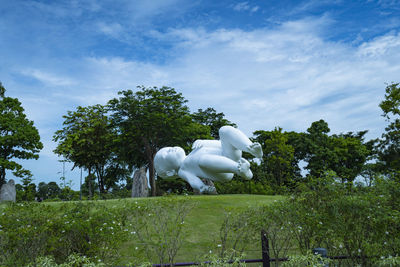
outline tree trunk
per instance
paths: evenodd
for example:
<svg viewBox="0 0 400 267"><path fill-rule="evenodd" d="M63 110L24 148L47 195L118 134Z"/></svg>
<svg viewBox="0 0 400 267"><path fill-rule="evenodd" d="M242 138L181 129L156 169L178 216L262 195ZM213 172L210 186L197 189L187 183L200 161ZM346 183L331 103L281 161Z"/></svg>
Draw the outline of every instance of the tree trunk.
<svg viewBox="0 0 400 267"><path fill-rule="evenodd" d="M5 169L4 167L0 167L0 187L1 189L2 185L6 183L5 180L5 176L6 172L5 174Z"/></svg>
<svg viewBox="0 0 400 267"><path fill-rule="evenodd" d="M89 195L89 199L92 199L92 195L91 180L91 168L88 168L88 181L89 185L88 183Z"/></svg>
<svg viewBox="0 0 400 267"><path fill-rule="evenodd" d="M154 157L152 157L149 163L149 177L151 189L151 196L156 196L156 185L155 180L154 161Z"/></svg>

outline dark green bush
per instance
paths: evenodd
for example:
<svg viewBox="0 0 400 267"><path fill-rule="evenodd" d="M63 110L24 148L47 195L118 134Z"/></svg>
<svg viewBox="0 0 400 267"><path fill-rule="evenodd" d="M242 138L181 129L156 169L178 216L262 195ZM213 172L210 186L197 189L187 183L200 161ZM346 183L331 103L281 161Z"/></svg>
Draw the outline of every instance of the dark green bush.
<svg viewBox="0 0 400 267"><path fill-rule="evenodd" d="M0 266L24 266L41 256L52 256L57 263L65 262L70 254L76 254L111 263L118 255L118 246L127 238L124 211L118 208L110 209L104 204L92 202L83 203L78 202L71 204L52 205L43 203L32 203L12 204L5 208L0 215L0 248L2 255L0 262Z"/></svg>

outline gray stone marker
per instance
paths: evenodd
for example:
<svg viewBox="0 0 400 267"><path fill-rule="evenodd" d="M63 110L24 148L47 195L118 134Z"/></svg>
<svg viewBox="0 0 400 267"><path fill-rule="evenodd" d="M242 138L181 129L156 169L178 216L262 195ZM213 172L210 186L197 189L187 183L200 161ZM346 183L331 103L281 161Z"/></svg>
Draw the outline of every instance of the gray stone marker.
<svg viewBox="0 0 400 267"><path fill-rule="evenodd" d="M132 192L131 196L134 197L147 197L148 195L148 180L146 174L146 168L144 167L139 168L141 169L136 170L133 177L132 186Z"/></svg>
<svg viewBox="0 0 400 267"><path fill-rule="evenodd" d="M0 201L10 201L15 202L16 200L16 192L15 183L13 179L10 179L7 183L2 186L0 192Z"/></svg>

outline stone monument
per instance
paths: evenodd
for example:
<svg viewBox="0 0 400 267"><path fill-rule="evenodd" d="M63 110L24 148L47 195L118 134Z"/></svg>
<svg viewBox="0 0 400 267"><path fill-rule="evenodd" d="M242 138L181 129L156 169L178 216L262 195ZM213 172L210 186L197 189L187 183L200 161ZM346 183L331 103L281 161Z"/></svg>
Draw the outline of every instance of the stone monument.
<svg viewBox="0 0 400 267"><path fill-rule="evenodd" d="M154 159L154 163L157 174L162 178L166 179L179 177L187 181L194 190L203 193L214 193L215 187L204 184L201 179L207 179L222 182L230 181L233 177L236 174L246 179L251 179L253 175L250 169L250 164L246 159L242 158L242 151L248 152L255 157L261 159L263 154L261 145L258 143L253 143L242 131L230 126L224 126L219 129L220 140L196 140L192 146L192 151L187 156L181 147L166 147L159 150L156 154Z"/></svg>
<svg viewBox="0 0 400 267"><path fill-rule="evenodd" d="M136 170L133 177L132 186L132 192L131 197L147 197L148 195L148 180L146 174L146 168L144 167L139 168L141 169Z"/></svg>
<svg viewBox="0 0 400 267"><path fill-rule="evenodd" d="M15 202L16 200L16 192L15 183L13 179L9 179L8 183L2 185L0 192L0 201L10 201Z"/></svg>

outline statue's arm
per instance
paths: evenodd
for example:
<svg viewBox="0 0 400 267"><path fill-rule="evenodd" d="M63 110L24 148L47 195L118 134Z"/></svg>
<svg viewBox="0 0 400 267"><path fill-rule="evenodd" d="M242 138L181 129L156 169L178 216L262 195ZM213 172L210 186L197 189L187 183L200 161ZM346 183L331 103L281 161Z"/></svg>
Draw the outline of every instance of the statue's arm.
<svg viewBox="0 0 400 267"><path fill-rule="evenodd" d="M201 180L201 179L191 172L187 170L184 170L180 169L178 173L178 176L188 182L193 189L196 189L202 192L208 189L208 186L205 185Z"/></svg>

